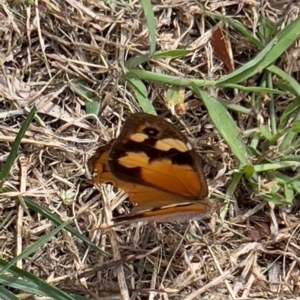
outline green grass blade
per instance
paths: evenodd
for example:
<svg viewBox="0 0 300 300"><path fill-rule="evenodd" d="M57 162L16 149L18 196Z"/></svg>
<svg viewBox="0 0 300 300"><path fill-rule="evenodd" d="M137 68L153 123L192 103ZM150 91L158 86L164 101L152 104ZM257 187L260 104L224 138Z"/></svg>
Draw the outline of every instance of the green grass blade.
<svg viewBox="0 0 300 300"><path fill-rule="evenodd" d="M179 58L183 57L192 52L192 50L182 49L174 49L176 50L163 51L159 51L153 54L153 58L162 59L170 58L171 59Z"/></svg>
<svg viewBox="0 0 300 300"><path fill-rule="evenodd" d="M171 59L183 57L191 52L190 50L180 49L175 49L177 50L163 51L155 52L153 55L149 54L142 55L128 60L125 64L125 67L129 69L129 70L138 66L148 61L152 58L156 59L160 59L171 58Z"/></svg>
<svg viewBox="0 0 300 300"><path fill-rule="evenodd" d="M93 90L89 88L86 81L79 79L73 79L68 81L68 85L71 90L82 99L85 103L86 110L87 114L94 114L98 116L100 109L100 104Z"/></svg>
<svg viewBox="0 0 300 300"><path fill-rule="evenodd" d="M126 79L130 87L131 87L135 94L135 97L139 104L143 112L156 115L156 112L152 104L149 99L147 94L147 90L144 84L141 80L134 78L130 78L126 76L125 77Z"/></svg>
<svg viewBox="0 0 300 300"><path fill-rule="evenodd" d="M10 211L6 216L4 220L3 220L0 225L0 229L1 231L3 227L4 228L7 223L11 220L11 217L13 213L13 211Z"/></svg>
<svg viewBox="0 0 300 300"><path fill-rule="evenodd" d="M254 37L252 32L246 27L239 22L236 21L230 18L225 17L222 15L215 14L213 13L205 12L204 15L209 17L213 19L218 21L222 21L222 23L227 24L235 30L241 33L246 39L248 41L255 46L259 50L263 48L263 43L258 39Z"/></svg>
<svg viewBox="0 0 300 300"><path fill-rule="evenodd" d="M0 182L6 179L10 172L11 168L13 165L18 152L21 141L33 119L36 112L36 107L34 106L29 113L25 121L19 131L12 145L12 148L8 157L0 173Z"/></svg>
<svg viewBox="0 0 300 300"><path fill-rule="evenodd" d="M125 63L125 67L129 69L133 68L146 62L150 60L156 48L156 28L154 15L150 0L140 0L144 13L146 21L149 37L150 42L150 46L149 53L138 57L135 57L129 60Z"/></svg>
<svg viewBox="0 0 300 300"><path fill-rule="evenodd" d="M19 300L19 298L18 298L8 290L2 286L0 286L0 293L1 297L0 299L3 300Z"/></svg>
<svg viewBox="0 0 300 300"><path fill-rule="evenodd" d="M215 86L216 82L215 81L201 80L195 79L193 80L181 77L168 75L164 74L158 74L153 72L142 70L136 69L132 69L127 73L126 74L126 78L134 78L147 81L156 82L162 84L167 84L180 86L185 87L189 87L193 81L197 86L204 86L208 87Z"/></svg>
<svg viewBox="0 0 300 300"><path fill-rule="evenodd" d="M27 207L35 212L40 214L58 226L60 226L64 223L58 217L54 215L44 208L41 207L34 202L28 199L29 198L24 198L24 201ZM75 229L71 226L70 225L66 225L64 229L71 233L73 235L80 239L92 248L99 252L104 256L107 257L111 257L111 255L103 250L93 243L85 236L81 234Z"/></svg>
<svg viewBox="0 0 300 300"><path fill-rule="evenodd" d="M286 82L288 85L289 86L292 88L291 91L296 97L300 97L300 85L297 80L296 80L281 69L274 65L267 67L267 69L268 71L276 75Z"/></svg>
<svg viewBox="0 0 300 300"><path fill-rule="evenodd" d="M27 248L19 255L13 259L12 260L5 268L4 267L0 273L0 276L6 271L13 265L18 261L22 259L27 258L28 256L36 251L45 244L54 236L64 228L67 224L68 223L63 223L51 232L46 235L40 239L36 242L31 245Z"/></svg>
<svg viewBox="0 0 300 300"><path fill-rule="evenodd" d="M151 55L155 52L156 44L156 29L155 20L152 7L151 2L150 0L140 0L144 13L148 30L150 42L150 55Z"/></svg>
<svg viewBox="0 0 300 300"><path fill-rule="evenodd" d="M23 291L32 295L38 295L42 296L49 297L56 300L89 300L88 298L75 296L76 295L71 295L55 287L48 284L34 275L30 273L18 268L14 266L9 267L9 271L13 276L1 275L0 278L0 283L1 285L16 289ZM1 259L0 260L0 269L7 269L8 263Z"/></svg>
<svg viewBox="0 0 300 300"><path fill-rule="evenodd" d="M142 70L138 69L132 69L126 73L125 78L133 78L157 83L177 86L184 87L188 87L192 84L194 84L198 87L203 87L207 88L212 87L226 88L237 89L244 92L255 93L259 94L266 93L281 95L287 94L286 92L275 89L263 87L244 86L233 83L220 83L216 81L208 80L202 80L190 78L186 78L164 74L159 74L149 71Z"/></svg>
<svg viewBox="0 0 300 300"><path fill-rule="evenodd" d="M136 67L150 60L152 56L153 55L147 54L132 58L125 62L125 67L130 70L131 69Z"/></svg>
<svg viewBox="0 0 300 300"><path fill-rule="evenodd" d="M260 72L273 63L297 40L300 36L300 18L297 19L280 32L274 37L262 51L252 60L234 72L222 78L218 81L218 84L231 83L238 83L247 79Z"/></svg>
<svg viewBox="0 0 300 300"><path fill-rule="evenodd" d="M192 85L192 89L198 97L202 100L206 107L208 111L211 120L216 127L220 134L224 139L230 148L233 153L239 161L241 165L241 167L247 164L248 160L247 150L244 144L239 137L240 131L230 115L225 108L219 101L215 99L205 92L200 90L196 86Z"/></svg>
<svg viewBox="0 0 300 300"><path fill-rule="evenodd" d="M270 163L264 164L254 165L254 169L256 173L260 173L270 171L272 171L280 169L292 168L299 167L300 164L296 162L290 161L283 161L281 162Z"/></svg>

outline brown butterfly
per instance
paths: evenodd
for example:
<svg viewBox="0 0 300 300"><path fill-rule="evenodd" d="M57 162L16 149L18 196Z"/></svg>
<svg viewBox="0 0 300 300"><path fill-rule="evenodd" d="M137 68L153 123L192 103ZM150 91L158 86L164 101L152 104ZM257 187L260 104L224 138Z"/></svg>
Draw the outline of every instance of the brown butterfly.
<svg viewBox="0 0 300 300"><path fill-rule="evenodd" d="M88 162L89 171L94 175L92 184L112 183L115 187L125 190L131 202L135 204L130 213L113 219L115 224L120 224L141 221L157 221L161 222L182 221L199 218L209 210L209 204L207 199L208 189L200 158L186 137L173 125L162 118L144 113L134 113L125 122L122 130L117 139L112 140L106 145L100 147Z"/></svg>

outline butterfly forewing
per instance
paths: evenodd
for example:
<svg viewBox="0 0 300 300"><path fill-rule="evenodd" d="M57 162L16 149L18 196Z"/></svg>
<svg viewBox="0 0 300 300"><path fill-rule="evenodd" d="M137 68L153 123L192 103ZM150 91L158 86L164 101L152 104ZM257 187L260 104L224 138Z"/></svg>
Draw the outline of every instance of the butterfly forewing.
<svg viewBox="0 0 300 300"><path fill-rule="evenodd" d="M207 184L202 170L200 158L184 135L171 124L164 120L158 117L141 113L137 113L128 118L120 135L112 147L109 158L109 163L110 169L114 176L123 181L139 184L161 190L184 198L196 200L207 197Z"/></svg>

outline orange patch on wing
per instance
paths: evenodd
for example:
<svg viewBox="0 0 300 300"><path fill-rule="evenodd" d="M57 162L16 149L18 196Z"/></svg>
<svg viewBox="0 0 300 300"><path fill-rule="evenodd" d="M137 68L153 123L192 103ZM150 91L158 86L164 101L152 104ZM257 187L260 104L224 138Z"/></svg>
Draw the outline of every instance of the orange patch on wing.
<svg viewBox="0 0 300 300"><path fill-rule="evenodd" d="M170 160L165 159L160 161L155 161L150 164L150 166L143 168L141 173L144 181L149 182L153 185L165 190L181 195L184 197L196 199L200 193L201 188L198 177L197 173L193 171L191 167L187 165L176 165L172 164Z"/></svg>
<svg viewBox="0 0 300 300"><path fill-rule="evenodd" d="M127 152L125 156L119 158L118 161L121 165L127 168L132 168L141 167L141 168L149 165L149 157L143 152L133 153L135 152Z"/></svg>
<svg viewBox="0 0 300 300"><path fill-rule="evenodd" d="M139 143L145 142L144 141L149 138L149 136L145 134L141 133L136 133L129 136L130 141L131 140Z"/></svg>
<svg viewBox="0 0 300 300"><path fill-rule="evenodd" d="M147 187L140 185L133 184L129 185L121 185L122 186L117 186L122 189L129 194L129 198L131 202L138 204L138 205L133 207L132 213L136 213L147 210L151 210L155 207L163 207L167 206L171 203L174 205L187 202L187 199L183 198L182 196L171 194L168 192L161 191L151 187Z"/></svg>
<svg viewBox="0 0 300 300"><path fill-rule="evenodd" d="M168 159L159 160L149 163L149 157L143 152L136 153L132 152L128 152L126 156L119 158L118 161L122 166L129 168L134 168L139 167L141 170L141 180L146 183L154 187L156 187L164 191L168 191L174 194L180 195L184 198L197 199L201 192L201 184L199 181L198 175L189 165L178 165L172 164L170 160Z"/></svg>

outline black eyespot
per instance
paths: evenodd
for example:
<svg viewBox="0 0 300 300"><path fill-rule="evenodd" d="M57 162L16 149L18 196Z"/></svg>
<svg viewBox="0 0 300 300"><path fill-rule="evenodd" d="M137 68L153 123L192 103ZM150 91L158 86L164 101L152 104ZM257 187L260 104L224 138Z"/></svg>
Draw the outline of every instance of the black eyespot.
<svg viewBox="0 0 300 300"><path fill-rule="evenodd" d="M151 137L155 137L159 134L159 130L153 127L146 127L145 129L144 127L143 133L144 133L149 136Z"/></svg>

